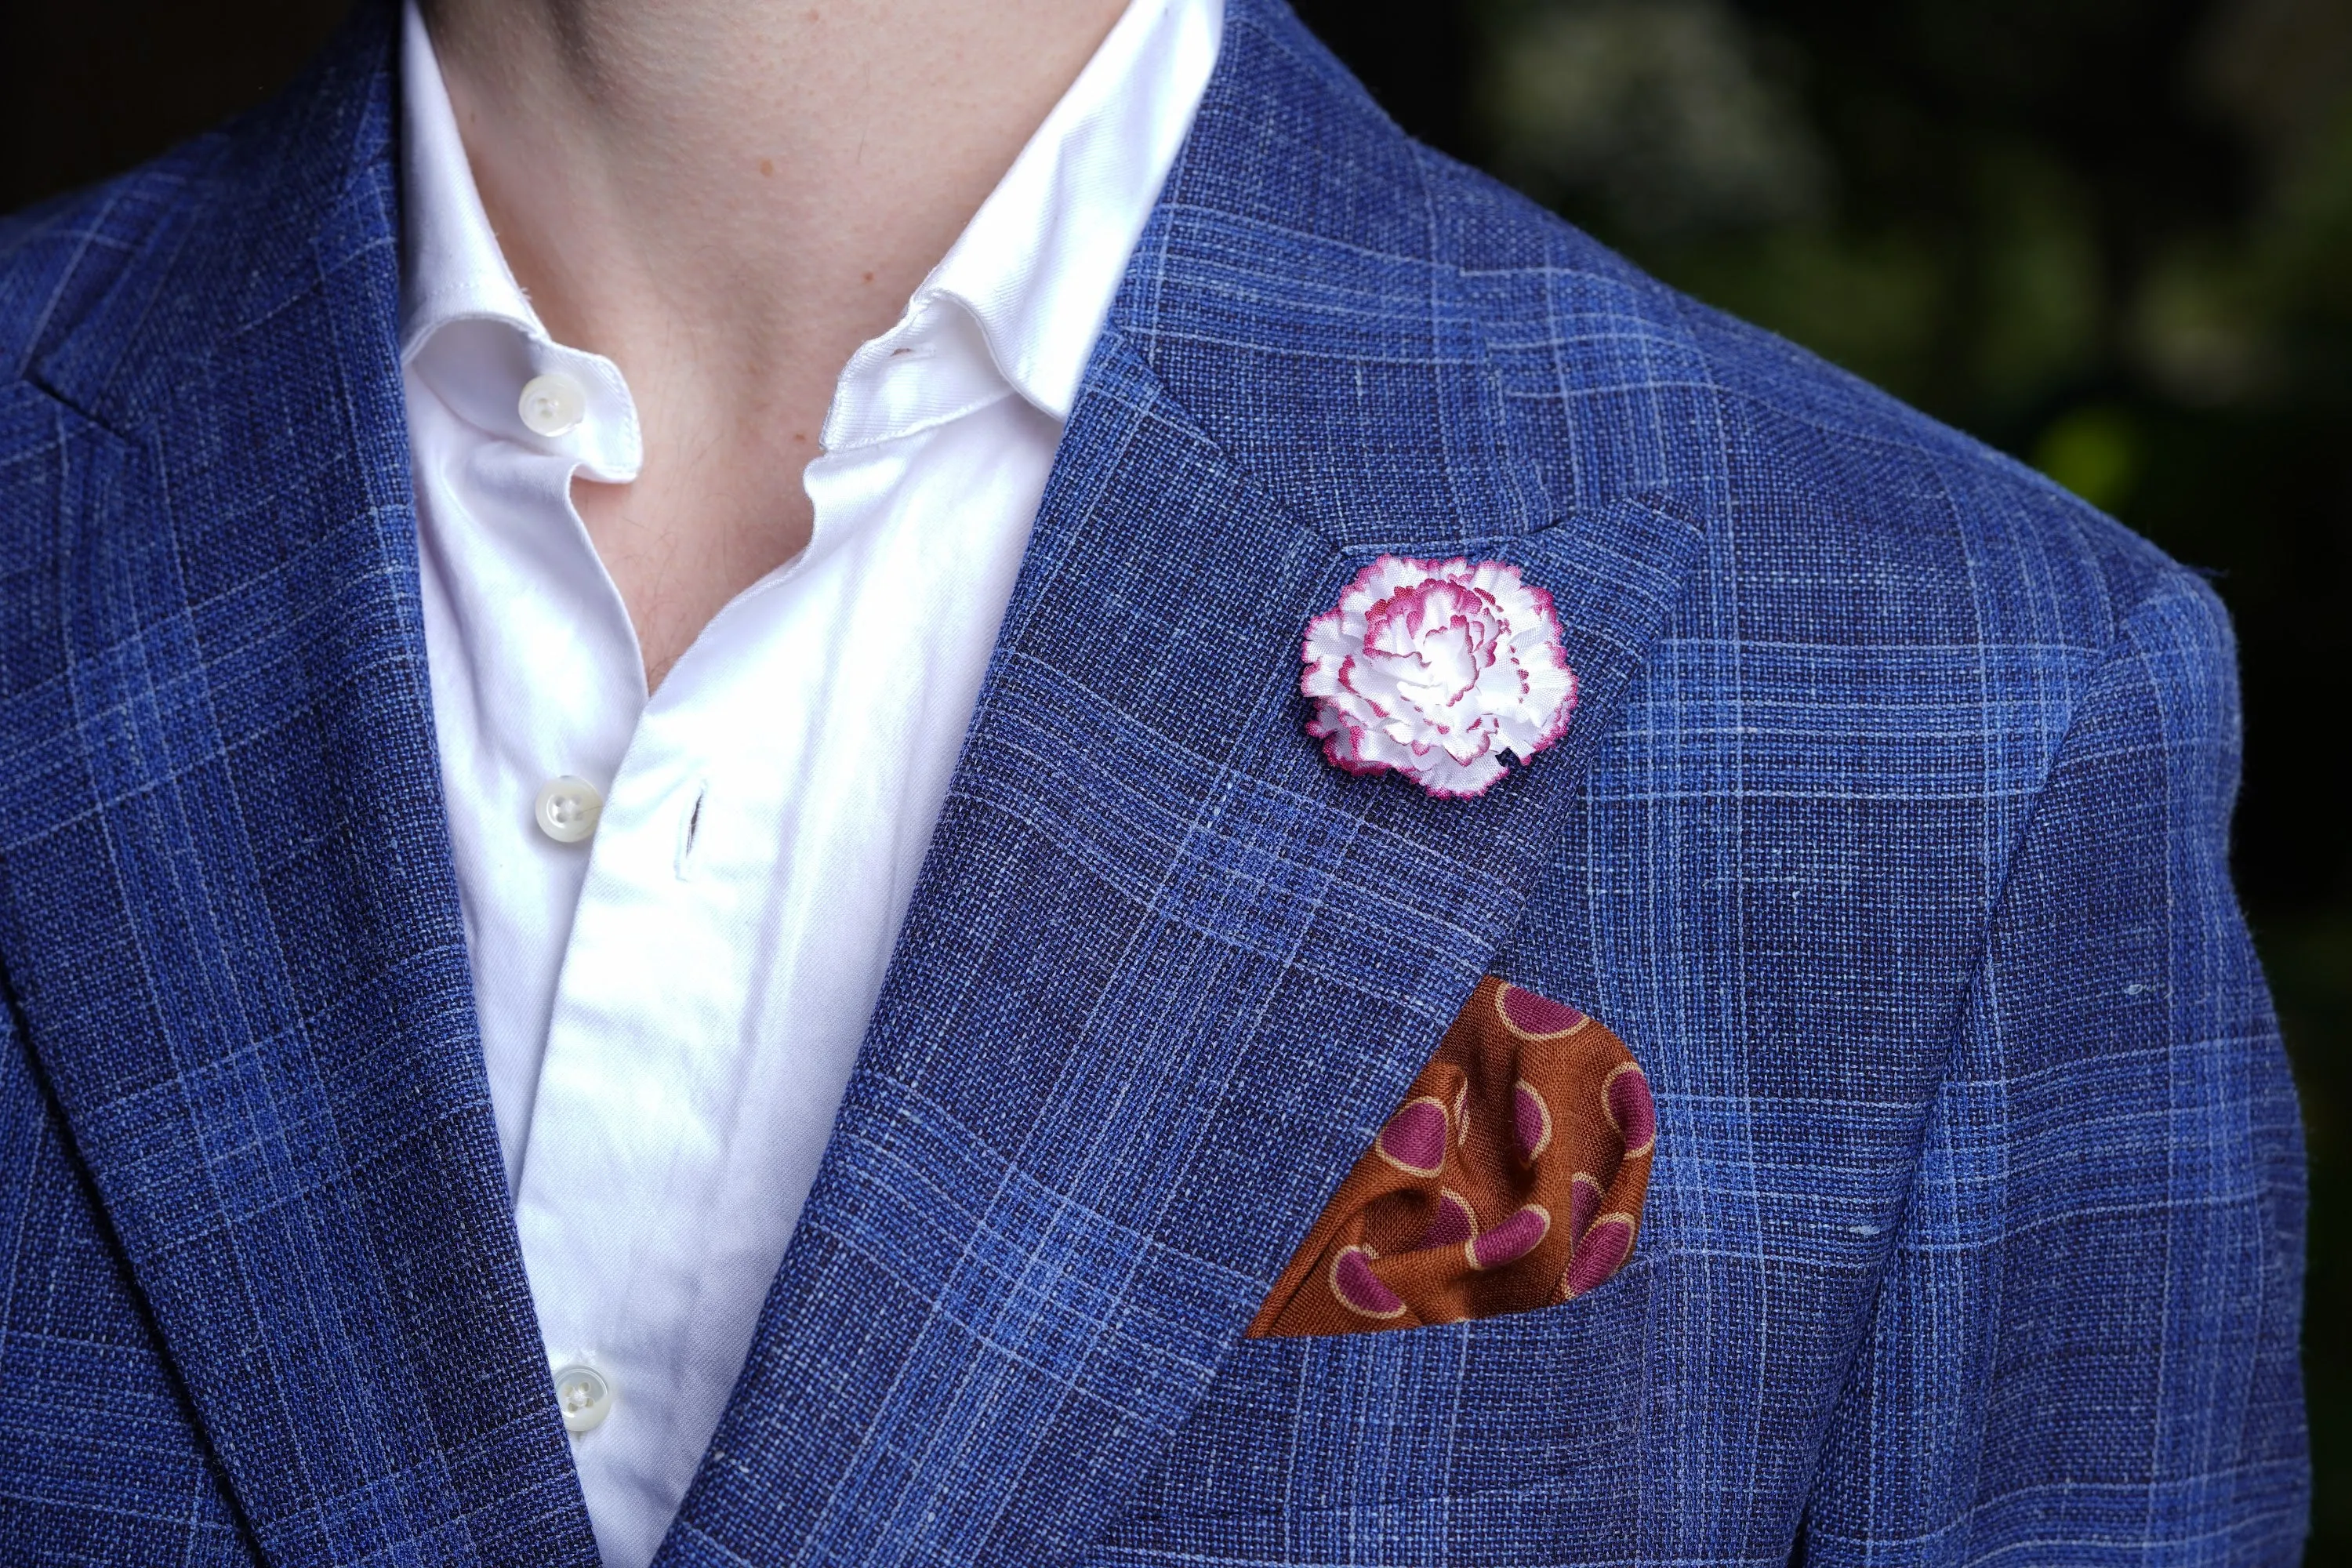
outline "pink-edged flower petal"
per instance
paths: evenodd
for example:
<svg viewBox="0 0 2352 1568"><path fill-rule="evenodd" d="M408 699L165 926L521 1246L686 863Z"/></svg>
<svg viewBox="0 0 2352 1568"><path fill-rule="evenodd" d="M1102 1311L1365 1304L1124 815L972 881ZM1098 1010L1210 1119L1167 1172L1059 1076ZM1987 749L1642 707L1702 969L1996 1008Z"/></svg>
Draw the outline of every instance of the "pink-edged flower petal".
<svg viewBox="0 0 2352 1568"><path fill-rule="evenodd" d="M1333 764L1351 773L1399 772L1436 797L1466 798L1482 794L1506 774L1506 756L1524 761L1564 734L1576 702L1576 679L1565 658L1557 616L1549 592L1524 583L1517 567L1505 563L1433 562L1384 555L1360 572L1333 609L1310 620L1302 647L1301 692L1316 705L1307 727Z"/></svg>

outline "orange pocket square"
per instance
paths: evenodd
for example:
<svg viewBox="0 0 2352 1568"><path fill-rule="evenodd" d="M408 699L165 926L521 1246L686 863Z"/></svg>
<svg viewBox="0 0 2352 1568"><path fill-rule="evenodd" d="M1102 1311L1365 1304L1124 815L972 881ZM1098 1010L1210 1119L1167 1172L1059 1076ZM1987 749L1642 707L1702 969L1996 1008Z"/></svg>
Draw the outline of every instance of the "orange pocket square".
<svg viewBox="0 0 2352 1568"><path fill-rule="evenodd" d="M1644 1075L1623 1043L1597 1019L1491 976L1483 980L1409 1091L1334 1196L1250 1326L1251 1337L1336 1334L1441 1323L1525 1311L1573 1298L1612 1276L1633 1253L1654 1145L1655 1112Z"/></svg>

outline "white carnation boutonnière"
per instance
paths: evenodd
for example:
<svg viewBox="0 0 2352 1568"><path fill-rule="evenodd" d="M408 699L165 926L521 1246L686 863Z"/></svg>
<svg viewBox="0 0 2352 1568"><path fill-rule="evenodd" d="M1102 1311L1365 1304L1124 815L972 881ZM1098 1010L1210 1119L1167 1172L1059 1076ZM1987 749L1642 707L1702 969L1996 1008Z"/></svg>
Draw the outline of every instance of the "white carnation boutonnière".
<svg viewBox="0 0 2352 1568"><path fill-rule="evenodd" d="M1308 727L1333 764L1355 773L1397 771L1437 798L1467 798L1480 795L1506 774L1505 754L1525 761L1564 734L1577 699L1577 679L1567 662L1550 595L1504 563L1431 562L1384 555L1360 572L1333 609L1311 620L1304 640L1301 692L1316 705Z"/></svg>

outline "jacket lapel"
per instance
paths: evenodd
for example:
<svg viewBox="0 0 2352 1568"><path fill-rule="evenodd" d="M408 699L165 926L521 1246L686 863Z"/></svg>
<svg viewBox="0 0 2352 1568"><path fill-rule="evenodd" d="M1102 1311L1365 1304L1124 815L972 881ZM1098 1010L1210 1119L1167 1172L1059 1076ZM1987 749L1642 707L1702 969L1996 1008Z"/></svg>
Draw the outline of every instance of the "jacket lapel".
<svg viewBox="0 0 2352 1568"><path fill-rule="evenodd" d="M1232 6L1224 52L1184 155L1139 249L1068 428L953 785L828 1153L727 1415L664 1550L662 1563L1055 1563L1084 1551L1192 1408L1318 1210L1433 1047L1509 929L1639 658L1675 605L1714 484L1657 463L1656 405L1621 384L1591 452L1528 448L1508 404L1529 368L1482 344L1469 304L1478 281L1439 266L1420 158L1280 8L1249 0ZM1302 628L1381 550L1510 560L1554 594L1583 695L1567 742L1475 802L1437 802L1391 778L1351 778L1321 761L1296 689Z"/></svg>
<svg viewBox="0 0 2352 1568"><path fill-rule="evenodd" d="M174 179L145 178L102 215L111 242L136 247L65 341L44 345L34 374L47 393L6 411L50 430L28 513L7 521L39 569L11 574L4 733L17 776L0 809L0 958L23 1026L241 1514L270 1563L593 1563L595 1555L548 1384L497 1153L431 742L394 325L392 37L387 7L367 6L304 85L252 121L175 154Z"/></svg>

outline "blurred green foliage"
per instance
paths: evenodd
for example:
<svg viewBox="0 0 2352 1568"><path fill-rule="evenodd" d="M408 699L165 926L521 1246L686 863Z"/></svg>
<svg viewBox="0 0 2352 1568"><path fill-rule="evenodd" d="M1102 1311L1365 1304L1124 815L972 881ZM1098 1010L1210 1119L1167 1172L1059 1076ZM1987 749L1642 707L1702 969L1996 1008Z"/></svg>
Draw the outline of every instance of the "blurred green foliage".
<svg viewBox="0 0 2352 1568"><path fill-rule="evenodd" d="M2236 867L2303 1088L2314 1179L2306 1360L2318 1485L2309 1564L2352 1564L2352 858L2345 709L2352 648L2352 0L1307 0L1301 8L1411 131L1512 181L1680 287L1790 337L2023 458L2213 576L2239 626L2247 702L2246 775L2237 827Z"/></svg>

